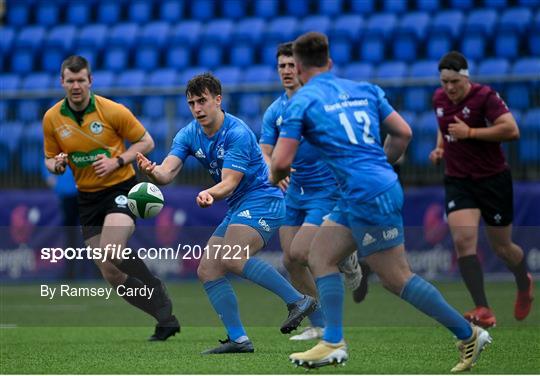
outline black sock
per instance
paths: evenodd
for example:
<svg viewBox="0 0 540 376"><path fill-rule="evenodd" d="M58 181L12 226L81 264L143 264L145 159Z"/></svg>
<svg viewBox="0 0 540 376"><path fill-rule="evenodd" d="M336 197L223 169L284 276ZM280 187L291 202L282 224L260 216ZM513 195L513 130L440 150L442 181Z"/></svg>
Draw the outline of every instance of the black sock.
<svg viewBox="0 0 540 376"><path fill-rule="evenodd" d="M123 297L127 302L143 311L157 319L156 314L155 304L145 296L129 296L125 295L121 297ZM127 288L131 288L131 289L135 288L140 289L144 288L144 284L136 278L132 277L128 275L128 277L124 284Z"/></svg>
<svg viewBox="0 0 540 376"><path fill-rule="evenodd" d="M144 262L136 256L131 256L135 258L129 258L125 259L117 266L120 270L128 275L136 278L146 285L150 287L155 287L160 285L161 281L152 274Z"/></svg>
<svg viewBox="0 0 540 376"><path fill-rule="evenodd" d="M483 272L477 255L471 255L459 258L458 259L458 264L464 282L471 295L476 306L480 306L489 307L487 301L484 288Z"/></svg>
<svg viewBox="0 0 540 376"><path fill-rule="evenodd" d="M527 270L527 266L525 261L525 257L524 255L519 264L515 266L510 266L512 265L507 264L508 269L514 274L515 280L519 291L528 291L530 282L527 275L528 271Z"/></svg>

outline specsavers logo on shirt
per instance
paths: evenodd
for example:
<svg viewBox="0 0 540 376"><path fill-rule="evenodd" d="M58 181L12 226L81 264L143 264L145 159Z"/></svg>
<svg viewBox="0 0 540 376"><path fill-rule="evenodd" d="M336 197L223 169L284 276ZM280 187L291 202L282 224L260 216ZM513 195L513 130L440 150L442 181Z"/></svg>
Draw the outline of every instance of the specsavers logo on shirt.
<svg viewBox="0 0 540 376"><path fill-rule="evenodd" d="M84 168L90 165L97 160L97 156L100 154L104 154L110 158L111 156L110 152L105 149L100 148L87 152L74 152L69 154L69 158L72 163L78 168Z"/></svg>

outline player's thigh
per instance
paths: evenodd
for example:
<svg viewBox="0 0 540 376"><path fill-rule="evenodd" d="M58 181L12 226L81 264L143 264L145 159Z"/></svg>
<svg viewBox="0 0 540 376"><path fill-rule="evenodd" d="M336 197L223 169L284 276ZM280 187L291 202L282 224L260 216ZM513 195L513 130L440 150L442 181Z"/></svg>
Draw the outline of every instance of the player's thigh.
<svg viewBox="0 0 540 376"><path fill-rule="evenodd" d="M399 295L406 283L412 275L412 273L405 254L404 245L400 243L400 245L384 250L372 253L365 258L365 260L373 271L377 274L384 286L390 291L397 295Z"/></svg>
<svg viewBox="0 0 540 376"><path fill-rule="evenodd" d="M356 248L355 241L351 231L348 227L328 219L323 222L312 240L308 259L310 268L314 275L320 276L321 271L330 266L335 268L339 262L353 252Z"/></svg>
<svg viewBox="0 0 540 376"><path fill-rule="evenodd" d="M200 260L200 262L197 270L197 274L199 278L202 282L206 282L214 280L219 278L227 273L222 265L219 252L223 243L223 237L213 236L208 240L205 252Z"/></svg>
<svg viewBox="0 0 540 376"><path fill-rule="evenodd" d="M296 234L292 242L290 252L294 260L304 265L307 265L310 249L312 242L320 227L319 225L304 223L300 228Z"/></svg>
<svg viewBox="0 0 540 376"><path fill-rule="evenodd" d="M100 243L100 248L105 249L107 245L113 246L116 245L125 246L135 227L133 218L123 213L114 212L106 215L105 218L101 234Z"/></svg>
<svg viewBox="0 0 540 376"><path fill-rule="evenodd" d="M478 237L478 232L479 222L481 214L479 209L473 208L469 208L448 212L448 222L452 236L453 241L457 252L460 257L476 254L476 248Z"/></svg>

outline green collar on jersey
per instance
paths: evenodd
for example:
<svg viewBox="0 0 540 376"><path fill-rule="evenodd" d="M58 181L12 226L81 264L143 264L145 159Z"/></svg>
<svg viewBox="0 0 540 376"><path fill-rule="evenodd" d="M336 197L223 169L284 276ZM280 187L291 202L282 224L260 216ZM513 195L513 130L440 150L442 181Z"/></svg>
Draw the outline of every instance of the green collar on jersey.
<svg viewBox="0 0 540 376"><path fill-rule="evenodd" d="M65 98L62 104L60 111L62 115L70 117L72 119L80 125L78 120L77 118L69 106L67 100L67 98ZM83 114L87 114L95 111L96 109L94 93L90 93L90 101Z"/></svg>

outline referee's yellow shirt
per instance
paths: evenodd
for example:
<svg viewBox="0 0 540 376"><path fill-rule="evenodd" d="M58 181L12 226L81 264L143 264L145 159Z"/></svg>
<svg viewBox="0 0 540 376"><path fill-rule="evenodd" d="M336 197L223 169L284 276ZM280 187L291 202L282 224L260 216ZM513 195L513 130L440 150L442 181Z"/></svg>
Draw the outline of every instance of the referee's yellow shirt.
<svg viewBox="0 0 540 376"><path fill-rule="evenodd" d="M94 192L110 187L126 180L135 175L135 171L131 164L127 164L103 178L97 176L92 165L99 154L104 154L111 158L117 157L126 150L124 140L134 143L141 139L146 131L142 124L136 118L125 106L100 96L91 94L90 103L83 116L82 123L79 123L67 104L67 99L62 100L57 103L46 112L43 119L44 143L44 153L47 158L51 158L62 152L68 154L69 164L73 171L78 190L88 192Z"/></svg>

